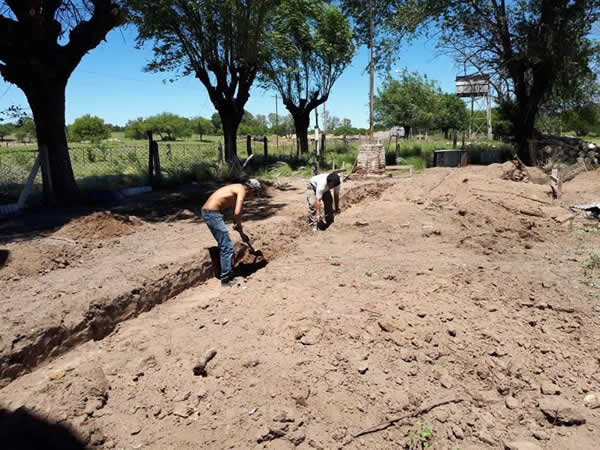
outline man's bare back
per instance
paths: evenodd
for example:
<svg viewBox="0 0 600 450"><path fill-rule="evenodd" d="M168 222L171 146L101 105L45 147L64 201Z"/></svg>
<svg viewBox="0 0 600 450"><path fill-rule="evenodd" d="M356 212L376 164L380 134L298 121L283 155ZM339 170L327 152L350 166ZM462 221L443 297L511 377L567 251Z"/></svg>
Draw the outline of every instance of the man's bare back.
<svg viewBox="0 0 600 450"><path fill-rule="evenodd" d="M229 208L234 209L240 195L242 202L248 190L244 185L240 184L231 184L218 189L209 197L202 207L203 210L214 211L222 211Z"/></svg>

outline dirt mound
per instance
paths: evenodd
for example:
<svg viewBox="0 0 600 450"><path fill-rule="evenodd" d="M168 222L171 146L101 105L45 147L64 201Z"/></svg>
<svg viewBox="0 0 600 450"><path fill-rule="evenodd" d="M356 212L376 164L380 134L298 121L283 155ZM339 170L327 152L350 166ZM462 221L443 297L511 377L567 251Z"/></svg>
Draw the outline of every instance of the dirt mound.
<svg viewBox="0 0 600 450"><path fill-rule="evenodd" d="M81 239L104 239L128 235L135 232L135 227L141 224L141 220L132 216L120 215L105 211L101 211L71 221L54 233L54 236L65 237L76 240Z"/></svg>
<svg viewBox="0 0 600 450"><path fill-rule="evenodd" d="M343 189L341 198L342 210L348 207L362 202L368 199L377 199L392 185L389 183L382 182L378 183L361 184L353 187L345 191Z"/></svg>

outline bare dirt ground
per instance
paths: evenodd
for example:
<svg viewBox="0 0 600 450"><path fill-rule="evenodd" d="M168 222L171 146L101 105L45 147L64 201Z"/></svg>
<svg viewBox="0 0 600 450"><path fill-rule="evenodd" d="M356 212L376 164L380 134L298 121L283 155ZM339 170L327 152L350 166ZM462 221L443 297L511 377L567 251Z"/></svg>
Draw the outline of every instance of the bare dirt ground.
<svg viewBox="0 0 600 450"><path fill-rule="evenodd" d="M290 180L272 189L268 203L250 205L246 227L270 263L254 273L251 256L243 256L251 274L235 288L223 289L210 275L208 249L214 242L197 216L198 197L84 217L37 238L1 245L9 252L1 273L1 369L6 385L0 392L0 441L33 439L31 431L51 422L60 426L49 431L59 448L250 448L499 449L596 449L600 430L600 331L600 262L593 258L600 248L599 224L571 213L566 206L600 200L600 172L588 172L563 185L563 198L552 202L547 185L503 180L509 165L455 169L431 169L413 178L345 183L344 210L327 232L309 233L303 225L304 189L301 180ZM194 365L210 350L216 351L203 376L194 374Z"/></svg>

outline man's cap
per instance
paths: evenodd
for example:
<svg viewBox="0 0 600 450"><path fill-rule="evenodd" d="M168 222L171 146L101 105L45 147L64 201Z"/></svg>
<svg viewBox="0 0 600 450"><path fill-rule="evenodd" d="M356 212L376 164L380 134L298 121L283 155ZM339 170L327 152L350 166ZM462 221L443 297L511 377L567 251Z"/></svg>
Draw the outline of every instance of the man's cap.
<svg viewBox="0 0 600 450"><path fill-rule="evenodd" d="M255 178L251 178L244 182L244 185L258 193L264 193L265 189L261 182Z"/></svg>

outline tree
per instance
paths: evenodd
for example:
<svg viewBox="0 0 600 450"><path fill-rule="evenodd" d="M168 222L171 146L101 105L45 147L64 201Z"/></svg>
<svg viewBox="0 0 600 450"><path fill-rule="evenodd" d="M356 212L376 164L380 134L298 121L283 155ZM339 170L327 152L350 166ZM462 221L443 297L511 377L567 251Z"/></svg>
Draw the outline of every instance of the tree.
<svg viewBox="0 0 600 450"><path fill-rule="evenodd" d="M398 7L390 19L400 29L426 28L434 21L436 29L441 30L440 46L453 54L459 62L468 64L480 73L491 74L499 98L500 110L508 113L504 118L510 120L519 155L524 162L531 163L527 141L535 136L535 124L541 105L556 92L555 87L560 87L560 95L570 93L590 72L590 65L598 48L590 33L592 26L600 16L600 0L524 0L517 2L507 2L503 0L474 1L470 0L404 0L398 2Z"/></svg>
<svg viewBox="0 0 600 450"><path fill-rule="evenodd" d="M104 40L108 32L120 24L123 18L118 0L0 0L0 75L8 82L14 84L23 91L28 101L35 121L38 143L47 146L52 186L57 202L68 203L75 201L80 195L74 176L68 151L65 129L65 89L70 76L86 53L93 49Z"/></svg>
<svg viewBox="0 0 600 450"><path fill-rule="evenodd" d="M252 114L247 111L245 111L244 115L240 124L239 131L239 135L252 135L250 136L267 135L268 128L261 120L257 120Z"/></svg>
<svg viewBox="0 0 600 450"><path fill-rule="evenodd" d="M590 132L598 132L600 121L600 109L598 105L590 103L581 107L577 107L563 114L565 128L570 131L573 131L576 135L581 137L590 134Z"/></svg>
<svg viewBox="0 0 600 450"><path fill-rule="evenodd" d="M326 101L333 86L351 60L355 52L350 25L336 5L328 5L318 0L283 0L275 18L268 38L268 52L270 57L260 78L263 85L277 89L281 96L284 104L294 119L296 134L300 144L300 153L308 153L308 130L310 122L310 112Z"/></svg>
<svg viewBox="0 0 600 450"><path fill-rule="evenodd" d="M132 20L138 27L138 42L154 41L154 59L146 68L152 71L171 71L183 76L192 74L201 81L221 119L225 144L225 158L231 165L237 158L236 134L244 112L244 107L250 95L250 89L265 60L264 43L265 29L270 22L270 17L279 0L163 0L159 2L149 2L145 0L128 0Z"/></svg>
<svg viewBox="0 0 600 450"><path fill-rule="evenodd" d="M355 130L356 129L352 128L351 120L347 118L343 119L341 125L338 126L334 131L334 135L339 136L343 136L343 141L345 145L347 142L347 135L354 134Z"/></svg>
<svg viewBox="0 0 600 450"><path fill-rule="evenodd" d="M145 123L143 118L140 117L134 120L129 120L125 126L125 137L129 139L141 140L146 138L147 127Z"/></svg>
<svg viewBox="0 0 600 450"><path fill-rule="evenodd" d="M175 114L165 112L145 119L144 124L147 131L151 131L158 134L163 141L172 141L178 138L191 137L192 133L192 127L189 120Z"/></svg>
<svg viewBox="0 0 600 450"><path fill-rule="evenodd" d="M215 128L211 120L201 117L196 117L191 120L191 125L194 132L200 135L200 140L203 140L204 135L212 134L215 132Z"/></svg>
<svg viewBox="0 0 600 450"><path fill-rule="evenodd" d="M223 126L220 114L218 112L214 112L211 117L211 121L215 130L215 131L218 135L222 135L223 133Z"/></svg>
<svg viewBox="0 0 600 450"><path fill-rule="evenodd" d="M0 141L4 141L4 138L14 132L14 124L8 123L4 124L0 123Z"/></svg>
<svg viewBox="0 0 600 450"><path fill-rule="evenodd" d="M29 117L22 117L18 122L14 129L14 134L17 140L21 142L24 142L26 138L30 141L36 137L36 126L33 119Z"/></svg>
<svg viewBox="0 0 600 450"><path fill-rule="evenodd" d="M468 121L468 114L466 106L462 99L455 95L446 93L441 93L436 96L435 101L434 128L442 130L444 134L445 139L449 139L449 130L463 130Z"/></svg>
<svg viewBox="0 0 600 450"><path fill-rule="evenodd" d="M335 116L331 116L328 120L328 129L333 131L334 130L340 125L340 120L339 118Z"/></svg>
<svg viewBox="0 0 600 450"><path fill-rule="evenodd" d="M386 127L401 126L405 128L406 136L408 136L410 129L414 127L425 128L432 128L434 124L434 114L436 98L439 92L435 82L428 80L426 76L422 76L416 72L410 72L405 69L398 80L389 76L384 80L382 88L378 90L378 94L375 98L375 119L378 124Z"/></svg>
<svg viewBox="0 0 600 450"><path fill-rule="evenodd" d="M279 136L283 136L290 137L294 132L294 123L292 118L290 114L276 116L275 112L268 115L269 119L271 133L275 134Z"/></svg>
<svg viewBox="0 0 600 450"><path fill-rule="evenodd" d="M375 124L374 103L375 89L374 85L375 71L379 69L390 69L395 57L399 52L401 42L407 35L416 34L413 28L409 34L404 27L395 26L394 20L396 16L396 8L398 1L384 0L342 0L341 3L345 14L353 18L355 23L355 38L359 44L366 45L370 52L369 65L370 82L369 97L369 142L372 142Z"/></svg>
<svg viewBox="0 0 600 450"><path fill-rule="evenodd" d="M84 141L98 142L104 139L108 139L111 135L110 130L101 118L87 114L75 120L69 128L69 134L72 139L79 142Z"/></svg>

